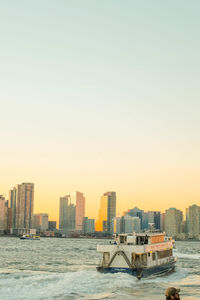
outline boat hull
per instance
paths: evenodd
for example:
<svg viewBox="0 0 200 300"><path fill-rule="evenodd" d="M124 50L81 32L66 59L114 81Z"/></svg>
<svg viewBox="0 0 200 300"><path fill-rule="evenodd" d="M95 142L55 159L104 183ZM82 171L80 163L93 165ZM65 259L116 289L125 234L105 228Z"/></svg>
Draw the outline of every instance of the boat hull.
<svg viewBox="0 0 200 300"><path fill-rule="evenodd" d="M97 267L97 269L99 272L106 273L119 273L117 272L127 273L131 275L135 276L139 279L142 277L146 277L152 275L157 275L167 273L173 271L175 268L175 261L164 264L163 264L152 267L146 268L130 269L132 268L122 268L108 267L110 268Z"/></svg>

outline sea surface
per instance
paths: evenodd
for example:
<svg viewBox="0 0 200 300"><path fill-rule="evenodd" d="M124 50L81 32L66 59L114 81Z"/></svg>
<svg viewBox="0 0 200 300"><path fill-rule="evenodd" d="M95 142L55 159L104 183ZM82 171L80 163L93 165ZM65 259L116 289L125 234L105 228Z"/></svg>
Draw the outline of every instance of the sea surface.
<svg viewBox="0 0 200 300"><path fill-rule="evenodd" d="M174 272L161 277L157 277L153 276L139 280L130 275L121 273L113 274L104 274L96 272L96 266L100 259L100 254L96 252L96 245L99 244L109 243L109 240L84 239L75 239L43 238L39 241L35 240L22 240L12 237L0 237L0 299L4 300L37 299L97 299L129 299L134 300L142 299L144 300L165 299L164 292L167 287L174 286L181 289L181 300L186 299L191 300L200 299L200 242L176 242L175 254L178 258L176 268Z"/></svg>

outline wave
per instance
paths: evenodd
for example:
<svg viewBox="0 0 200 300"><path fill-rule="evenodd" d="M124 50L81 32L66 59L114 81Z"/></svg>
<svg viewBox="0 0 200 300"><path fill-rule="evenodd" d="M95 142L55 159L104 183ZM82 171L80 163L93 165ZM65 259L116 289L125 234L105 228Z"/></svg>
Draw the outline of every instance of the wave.
<svg viewBox="0 0 200 300"><path fill-rule="evenodd" d="M77 299L81 298L88 299L102 299L111 298L119 287L130 287L138 281L133 277L127 274L103 274L99 273L95 270L88 270L64 273L49 273L28 271L24 272L16 271L15 273L12 269L8 276L0 276L0 284L2 288L1 291L1 295L2 299L7 300L13 299L13 295L17 295L19 300L26 299L70 299L70 297Z"/></svg>
<svg viewBox="0 0 200 300"><path fill-rule="evenodd" d="M200 259L200 254L189 254L178 252L175 253L178 258L195 259Z"/></svg>

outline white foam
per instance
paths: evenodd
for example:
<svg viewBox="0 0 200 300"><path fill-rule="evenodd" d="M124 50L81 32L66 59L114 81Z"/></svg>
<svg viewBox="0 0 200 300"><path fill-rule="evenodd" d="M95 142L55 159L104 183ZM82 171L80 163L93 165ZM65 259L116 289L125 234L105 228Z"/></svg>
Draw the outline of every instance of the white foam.
<svg viewBox="0 0 200 300"><path fill-rule="evenodd" d="M184 253L176 252L176 256L179 258L194 259L200 259L200 254L188 254Z"/></svg>

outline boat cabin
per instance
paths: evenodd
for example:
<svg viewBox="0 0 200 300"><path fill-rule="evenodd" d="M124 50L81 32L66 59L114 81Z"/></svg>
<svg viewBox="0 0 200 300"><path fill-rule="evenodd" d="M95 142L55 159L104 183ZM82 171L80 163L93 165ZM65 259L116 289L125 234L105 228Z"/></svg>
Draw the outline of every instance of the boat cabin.
<svg viewBox="0 0 200 300"><path fill-rule="evenodd" d="M165 241L164 237L165 237L164 233L156 232L150 232L148 233L135 233L132 235L125 234L121 234L115 235L115 240L116 244L135 245L149 245L157 243L161 243Z"/></svg>

